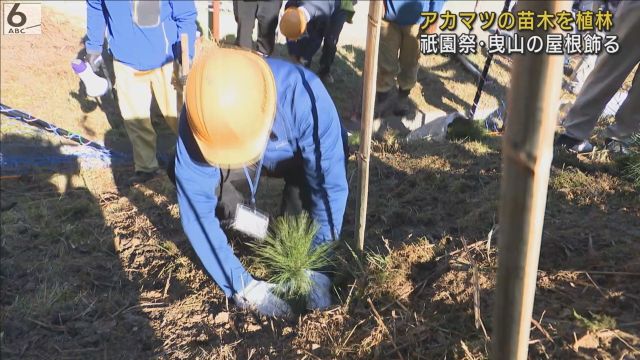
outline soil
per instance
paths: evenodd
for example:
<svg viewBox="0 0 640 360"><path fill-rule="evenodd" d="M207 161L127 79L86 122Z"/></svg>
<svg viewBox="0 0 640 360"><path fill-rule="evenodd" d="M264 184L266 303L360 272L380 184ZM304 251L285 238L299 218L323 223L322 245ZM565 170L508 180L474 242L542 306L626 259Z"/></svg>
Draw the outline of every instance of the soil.
<svg viewBox="0 0 640 360"><path fill-rule="evenodd" d="M327 311L309 313L291 321L267 319L234 309L205 273L182 230L173 186L163 173L147 184L127 189L121 184L132 168L81 171L77 168L64 174L37 174L1 180L1 266L0 341L2 358L136 359L153 358L181 359L416 358L480 359L489 357L493 317L501 312L493 307L499 223L497 208L501 171L500 136L485 135L472 139L402 144L391 134L375 143L372 162L366 252L358 255L343 250L338 257L336 306ZM640 195L623 173L606 152L577 157L557 152L552 168L529 350L531 359L634 359L640 357ZM111 127L104 112L97 108L87 113L66 89L78 85L62 68L46 76L35 69L33 54L42 55L37 62L67 67L70 54L75 57L82 32L52 13L43 17L47 40L2 41L2 99L37 116L84 125L99 139L114 131L124 140L123 131ZM350 197L342 234L348 243L354 227L356 181L354 156L349 161ZM276 209L281 181L264 181L257 196L262 208ZM245 264L252 270L251 254L242 237L231 234L231 240ZM57 137L33 142L40 152L56 154L62 144ZM348 93L358 91L355 81L338 96L340 112L349 111ZM22 135L2 133L3 147ZM31 91L20 87L38 83Z"/></svg>

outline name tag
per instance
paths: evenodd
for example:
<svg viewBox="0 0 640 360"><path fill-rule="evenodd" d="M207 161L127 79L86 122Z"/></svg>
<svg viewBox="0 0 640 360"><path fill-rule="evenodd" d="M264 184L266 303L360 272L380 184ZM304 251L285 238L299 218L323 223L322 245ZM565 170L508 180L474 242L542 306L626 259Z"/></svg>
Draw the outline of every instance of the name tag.
<svg viewBox="0 0 640 360"><path fill-rule="evenodd" d="M256 209L253 209L242 204L238 204L236 210L234 221L232 227L236 230L242 233L262 241L266 237L268 228L269 220L268 216Z"/></svg>

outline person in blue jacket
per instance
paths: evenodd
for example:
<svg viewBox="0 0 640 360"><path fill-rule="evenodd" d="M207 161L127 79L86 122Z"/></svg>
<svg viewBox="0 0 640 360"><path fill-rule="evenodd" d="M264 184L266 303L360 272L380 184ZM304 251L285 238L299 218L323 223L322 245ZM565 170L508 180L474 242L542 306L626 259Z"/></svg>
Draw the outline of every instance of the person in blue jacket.
<svg viewBox="0 0 640 360"><path fill-rule="evenodd" d="M262 57L247 50L212 46L196 58L186 83L186 107L181 113L175 163L167 171L176 184L181 220L185 232L206 270L228 298L233 298L241 308L251 308L264 315L287 316L291 310L287 304L272 294L273 284L255 279L244 267L234 253L223 230L224 220L234 219L234 227L249 216L248 227L261 223L262 216L255 214L255 197L261 174L284 179L283 211L293 214L306 210L319 226L313 245L336 240L340 234L348 193L346 174L346 133L342 127L337 111L327 91L318 77L307 69L283 60ZM315 284L307 305L310 309L323 308L331 304L331 280L324 274L315 271L311 276Z"/></svg>
<svg viewBox="0 0 640 360"><path fill-rule="evenodd" d="M421 15L422 12L440 12L444 4L444 0L384 0L384 13L380 33L379 58L377 81L376 108L376 114L381 115L390 103L394 105L393 111L395 115L406 116L409 111L409 96L410 92L417 82L418 65L420 54L420 42L419 38L420 26L424 19ZM392 102L389 95L396 86L397 79L398 99Z"/></svg>
<svg viewBox="0 0 640 360"><path fill-rule="evenodd" d="M335 58L339 37L345 23L353 14L353 1L347 0L350 9L343 6L344 0L289 0L285 5L285 11L280 22L280 29L287 39L287 45L290 56L296 61L309 68L316 52L322 47L322 53L319 63L318 75L326 83L332 83L331 68Z"/></svg>
<svg viewBox="0 0 640 360"><path fill-rule="evenodd" d="M196 9L193 1L159 0L108 1L104 0L87 0L87 24L85 48L87 53L85 59L95 71L100 67L105 33L108 37L108 46L114 60L115 85L118 95L118 102L128 136L132 144L135 169L135 174L127 181L130 185L144 182L152 178L158 168L158 162L156 156L156 134L150 119L150 111L153 95L170 128L177 133L178 93L175 86L179 84L175 76L174 59L180 59L180 34L187 33L189 41L189 54L194 55L194 43L196 36Z"/></svg>

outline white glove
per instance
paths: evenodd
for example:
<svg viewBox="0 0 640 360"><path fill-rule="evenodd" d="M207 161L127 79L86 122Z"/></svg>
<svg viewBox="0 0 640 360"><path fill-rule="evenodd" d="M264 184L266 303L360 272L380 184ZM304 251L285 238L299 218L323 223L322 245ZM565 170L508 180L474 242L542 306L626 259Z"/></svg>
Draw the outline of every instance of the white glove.
<svg viewBox="0 0 640 360"><path fill-rule="evenodd" d="M313 283L311 292L308 297L307 306L308 310L318 309L323 310L333 305L331 291L332 291L332 282L327 276L319 272L313 271L308 271L309 275Z"/></svg>
<svg viewBox="0 0 640 360"><path fill-rule="evenodd" d="M276 285L263 281L253 280L241 291L235 294L233 297L237 305L241 308L254 310L262 315L273 317L283 317L288 318L292 316L292 311L290 307L287 303L276 296L272 292Z"/></svg>

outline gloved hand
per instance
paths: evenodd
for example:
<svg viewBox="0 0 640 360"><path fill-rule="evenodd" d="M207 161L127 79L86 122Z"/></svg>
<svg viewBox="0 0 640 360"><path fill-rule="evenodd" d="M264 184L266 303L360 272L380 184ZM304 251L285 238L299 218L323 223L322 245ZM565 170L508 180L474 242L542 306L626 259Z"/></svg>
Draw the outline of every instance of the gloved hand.
<svg viewBox="0 0 640 360"><path fill-rule="evenodd" d="M308 271L311 280L313 284L311 292L308 297L307 302L307 308L310 310L318 309L323 310L331 306L333 302L331 293L332 291L332 283L330 278L320 272L314 271Z"/></svg>
<svg viewBox="0 0 640 360"><path fill-rule="evenodd" d="M87 53L85 56L84 60L90 65L94 73L98 72L101 67L103 63L103 59L100 53Z"/></svg>
<svg viewBox="0 0 640 360"><path fill-rule="evenodd" d="M243 309L249 309L257 311L259 314L272 317L277 317L290 318L292 314L291 308L287 303L276 296L273 292L275 285L264 281L252 280L245 288L233 296L237 306Z"/></svg>

